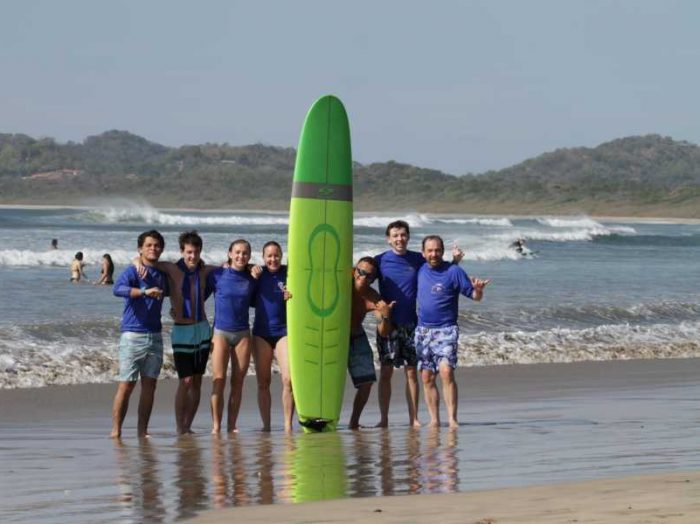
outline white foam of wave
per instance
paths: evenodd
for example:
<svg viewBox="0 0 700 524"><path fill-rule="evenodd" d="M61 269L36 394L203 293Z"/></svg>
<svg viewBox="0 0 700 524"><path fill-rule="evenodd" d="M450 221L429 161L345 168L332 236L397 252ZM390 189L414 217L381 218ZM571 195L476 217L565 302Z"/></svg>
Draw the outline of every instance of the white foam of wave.
<svg viewBox="0 0 700 524"><path fill-rule="evenodd" d="M512 223L509 219L505 218L491 219L493 218L471 218L467 219L437 219L436 221L441 223L450 224L457 224L462 225L471 224L488 226L505 227L513 227Z"/></svg>
<svg viewBox="0 0 700 524"><path fill-rule="evenodd" d="M549 227L558 228L593 228L604 227L602 224L588 217L566 218L547 217L536 218L538 223Z"/></svg>
<svg viewBox="0 0 700 524"><path fill-rule="evenodd" d="M529 332L519 331L515 332L481 333L465 336L460 339L459 361L462 365L475 366L502 364L562 363L582 361L604 360L671 358L694 358L700 356L700 322L689 321L678 324L659 324L643 326L628 325L605 325L584 329L557 329Z"/></svg>
<svg viewBox="0 0 700 524"><path fill-rule="evenodd" d="M43 251L39 252L28 250L0 250L0 266L17 267L36 267L47 266L68 268L75 255L75 251L59 250ZM115 265L122 266L129 265L137 254L136 250L86 248L81 250L84 256L83 260L87 266L95 266L101 263L103 253L109 253ZM227 257L225 249L202 252L202 258L208 263L216 265L224 262ZM179 252L166 250L160 258L164 261L176 261L181 257ZM252 258L254 263L259 259L255 254ZM89 277L93 276L87 271Z"/></svg>
<svg viewBox="0 0 700 524"><path fill-rule="evenodd" d="M422 228L431 224L435 221L426 215L422 214L412 214L391 216L369 215L356 214L354 217L354 225L357 226L377 228L384 230L389 223L399 220L402 220L408 223L411 228Z"/></svg>

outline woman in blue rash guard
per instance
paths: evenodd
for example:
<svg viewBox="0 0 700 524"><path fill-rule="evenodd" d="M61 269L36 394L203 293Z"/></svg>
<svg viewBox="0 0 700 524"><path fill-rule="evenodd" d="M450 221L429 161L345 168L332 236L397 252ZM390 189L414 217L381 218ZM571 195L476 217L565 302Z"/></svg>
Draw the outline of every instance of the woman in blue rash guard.
<svg viewBox="0 0 700 524"><path fill-rule="evenodd" d="M252 305L258 282L251 276L248 266L251 254L251 248L248 241L240 239L232 242L229 248L227 265L213 270L209 275L207 281L208 287L215 295L215 311L211 358L213 379L211 400L212 422L212 433L220 433L223 413L223 398L229 359L231 363L231 388L228 403L228 411L227 428L229 432L237 432L237 419L241 403L243 384L250 362L251 350L251 337L249 325L249 309Z"/></svg>
<svg viewBox="0 0 700 524"><path fill-rule="evenodd" d="M286 301L292 296L286 289L287 266L281 264L282 256L281 246L276 241L268 241L263 248L263 258L265 266L259 278L255 301L255 318L253 328L253 351L258 389L258 404L263 424L263 431L270 431L271 407L270 385L271 381L273 356L277 358L282 379L282 402L284 414L284 427L286 432L291 432L294 406L287 354Z"/></svg>

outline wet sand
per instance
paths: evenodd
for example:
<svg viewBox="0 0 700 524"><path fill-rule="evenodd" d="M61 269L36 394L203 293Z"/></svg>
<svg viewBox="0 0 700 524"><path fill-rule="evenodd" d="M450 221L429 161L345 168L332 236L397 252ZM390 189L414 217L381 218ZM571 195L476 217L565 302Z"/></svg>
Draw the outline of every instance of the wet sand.
<svg viewBox="0 0 700 524"><path fill-rule="evenodd" d="M700 518L700 471L633 477L479 492L398 497L382 497L360 501L353 499L342 499L289 506L271 505L207 512L192 521L201 524L211 524L236 520L251 523L276 522L299 523L317 522L340 523L362 522L377 523L420 523L437 521L444 524L555 523L599 523L622 524L657 523L696 524Z"/></svg>
<svg viewBox="0 0 700 524"><path fill-rule="evenodd" d="M698 522L700 455L697 450L700 409L700 359L678 359L462 368L457 375L460 386L459 429L408 429L401 372L396 373L389 430L370 428L355 432L344 429L331 435L285 435L282 428L278 375L273 378L273 433L261 434L254 376L247 379L238 435L211 437L208 408L209 382L204 384L201 408L194 425L197 435L179 438L174 434L173 407L175 381L160 381L151 426L152 438L141 442L135 436L136 403L132 400L121 444L108 438L114 384L0 390L0 452L4 471L0 479L0 522L76 522L169 521L198 516L211 509L231 510L236 517L291 522L318 520L319 504L330 504L328 523L364 517L376 522L423 521L440 508L441 522L662 522ZM372 425L379 419L375 390L363 416L362 423ZM342 423L347 423L353 391L347 387ZM226 521L229 517L215 512L205 518ZM345 499L296 505L289 503ZM355 497L370 497L359 504Z"/></svg>

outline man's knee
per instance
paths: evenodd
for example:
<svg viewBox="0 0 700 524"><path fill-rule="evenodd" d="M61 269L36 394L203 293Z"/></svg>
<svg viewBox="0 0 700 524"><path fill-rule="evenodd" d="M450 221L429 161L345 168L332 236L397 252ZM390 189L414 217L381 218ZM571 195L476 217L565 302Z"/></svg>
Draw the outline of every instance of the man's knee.
<svg viewBox="0 0 700 524"><path fill-rule="evenodd" d="M390 381L393 375L393 366L389 365L382 365L380 369L380 380L384 382Z"/></svg>
<svg viewBox="0 0 700 524"><path fill-rule="evenodd" d="M444 383L450 383L454 382L454 369L447 364L446 362L441 363L439 371L441 379Z"/></svg>

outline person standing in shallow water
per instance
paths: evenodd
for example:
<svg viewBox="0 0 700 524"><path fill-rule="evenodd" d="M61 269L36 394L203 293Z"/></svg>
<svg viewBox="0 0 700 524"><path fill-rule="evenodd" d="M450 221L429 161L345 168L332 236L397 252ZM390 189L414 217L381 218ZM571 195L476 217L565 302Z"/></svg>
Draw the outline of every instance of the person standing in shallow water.
<svg viewBox="0 0 700 524"><path fill-rule="evenodd" d="M114 398L112 412L112 438L121 438L123 424L127 411L130 397L140 376L141 380L141 391L138 409L137 435L142 438L148 437L148 425L152 409L157 380L162 366L163 354L161 315L162 299L167 290L167 282L165 276L154 267L163 251L165 244L163 237L157 230L150 230L139 235L137 242L140 261L147 273L144 278L139 278L136 267L129 265L118 278L113 288L114 295L125 299L121 325L121 335L119 345L119 384Z"/></svg>
<svg viewBox="0 0 700 524"><path fill-rule="evenodd" d="M84 272L84 267L86 264L83 259L84 257L82 252L78 251L75 255L71 263L70 269L71 273L70 281L73 283L79 283L83 279L87 280L87 277Z"/></svg>
<svg viewBox="0 0 700 524"><path fill-rule="evenodd" d="M415 332L415 344L418 357L418 365L423 383L425 400L430 416L430 427L440 426L439 405L439 394L436 384L437 374L441 378L450 428L458 427L457 414L458 391L453 371L457 367L459 329L457 323L459 294L480 302L483 296L483 290L490 280L472 279L457 265L443 261L444 247L443 239L435 234L423 238L422 248L426 263L418 272L417 286L418 322Z"/></svg>
<svg viewBox="0 0 700 524"><path fill-rule="evenodd" d="M379 354L380 374L378 393L380 416L378 427L388 427L388 416L392 390L391 384L394 368L404 367L406 379L405 393L408 409L409 425L416 428L421 426L418 416L419 392L416 350L415 346L417 275L419 270L426 262L422 254L408 249L410 234L409 224L401 219L388 224L386 231L386 241L392 248L374 257L379 285L379 291L383 300L388 303L395 302L392 314L391 330L385 335L377 334L377 349ZM452 252L454 265L459 263L465 254L455 245Z"/></svg>
<svg viewBox="0 0 700 524"><path fill-rule="evenodd" d="M174 362L179 381L175 399L176 432L181 435L192 433L191 427L200 403L202 378L206 370L211 348L211 328L207 319L204 303L210 292L207 288L207 276L216 266L204 265L201 259L203 244L202 237L195 231L182 232L178 239L181 257L177 262L156 262L155 267L167 275L170 293L171 315L174 321L171 336ZM139 274L145 269L137 258L134 263L139 269Z"/></svg>
<svg viewBox="0 0 700 524"><path fill-rule="evenodd" d="M114 269L114 264L111 257L107 252L103 256L102 261L101 274L98 280L93 283L96 285L114 285L113 277Z"/></svg>
<svg viewBox="0 0 700 524"><path fill-rule="evenodd" d="M226 266L217 268L210 273L207 279L207 286L215 293L215 312L211 359L213 376L211 402L212 424L212 433L216 434L220 433L224 407L223 398L229 361L231 362L230 391L228 406L227 428L229 432L238 432L237 421L241 403L244 380L250 363L251 351L251 336L249 322L249 308L251 307L257 284L248 267L251 254L250 242L240 238L230 244L228 254L228 262Z"/></svg>
<svg viewBox="0 0 700 524"><path fill-rule="evenodd" d="M373 257L363 257L358 262L353 271L353 277L350 344L348 358L348 369L356 390L349 426L350 429L360 429L359 419L370 394L372 385L376 380L374 365L373 353L363 326L363 320L368 312L373 311L377 321L377 331L380 336L387 336L390 329L390 319L394 303L387 304L373 288L369 287L376 278L376 265Z"/></svg>
<svg viewBox="0 0 700 524"><path fill-rule="evenodd" d="M281 264L282 256L281 246L276 241L270 241L263 246L263 260L265 265L259 278L255 299L255 317L253 329L253 351L258 389L258 403L264 431L270 431L271 417L271 402L270 389L273 357L277 358L282 381L282 401L284 417L284 430L289 433L292 429L294 406L287 350L286 301L291 298L291 294L286 290L287 266Z"/></svg>

